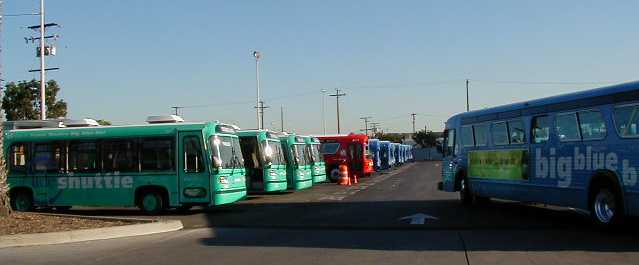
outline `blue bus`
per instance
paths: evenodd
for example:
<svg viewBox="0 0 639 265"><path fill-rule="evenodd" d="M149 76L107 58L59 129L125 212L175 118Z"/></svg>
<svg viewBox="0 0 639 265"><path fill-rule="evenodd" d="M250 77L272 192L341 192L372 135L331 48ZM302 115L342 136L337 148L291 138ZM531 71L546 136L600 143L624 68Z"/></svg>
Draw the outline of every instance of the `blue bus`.
<svg viewBox="0 0 639 265"><path fill-rule="evenodd" d="M369 139L369 150L373 156L373 165L375 170L379 170L381 168L380 149L380 140L378 139Z"/></svg>
<svg viewBox="0 0 639 265"><path fill-rule="evenodd" d="M387 169L391 167L392 165L392 159L391 144L389 141L385 141L381 140L383 141L379 141L379 145L380 149L379 153L380 155L380 168L383 169Z"/></svg>
<svg viewBox="0 0 639 265"><path fill-rule="evenodd" d="M475 201L496 198L577 208L589 211L594 222L603 226L618 224L625 216L639 216L639 186L637 182L639 163L639 81L622 84L458 114L447 120L444 133L442 179L439 188L446 191L459 191L461 201L465 204L471 204Z"/></svg>

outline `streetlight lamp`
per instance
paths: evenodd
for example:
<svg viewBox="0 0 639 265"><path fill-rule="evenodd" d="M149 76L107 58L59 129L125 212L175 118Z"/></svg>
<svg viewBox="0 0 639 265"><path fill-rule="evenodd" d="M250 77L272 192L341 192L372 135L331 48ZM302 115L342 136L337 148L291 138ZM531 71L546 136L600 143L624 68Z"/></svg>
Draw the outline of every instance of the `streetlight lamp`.
<svg viewBox="0 0 639 265"><path fill-rule="evenodd" d="M321 112L323 124L323 135L326 135L326 127L325 110L325 97L327 90L325 89L321 89L322 95L322 103Z"/></svg>
<svg viewBox="0 0 639 265"><path fill-rule="evenodd" d="M259 67L259 61L261 58L261 53L258 51L253 51L252 55L255 59L256 65L256 107L257 127L258 129L262 129L261 127L262 121L261 123L260 110L260 88Z"/></svg>

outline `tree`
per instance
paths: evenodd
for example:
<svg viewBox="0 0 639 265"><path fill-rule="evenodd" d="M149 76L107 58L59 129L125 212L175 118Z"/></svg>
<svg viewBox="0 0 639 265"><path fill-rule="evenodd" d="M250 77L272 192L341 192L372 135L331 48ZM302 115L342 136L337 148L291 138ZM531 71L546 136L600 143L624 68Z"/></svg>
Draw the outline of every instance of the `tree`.
<svg viewBox="0 0 639 265"><path fill-rule="evenodd" d="M3 145L3 127L0 125L0 217L5 217L11 215L11 210L9 194L9 189L7 180L7 176L6 165L4 157L4 153L2 150L4 150Z"/></svg>
<svg viewBox="0 0 639 265"><path fill-rule="evenodd" d="M7 120L34 120L40 118L40 107L39 92L40 82L35 80L28 81L24 80L16 83L12 81L6 85L5 95L2 100L2 107L6 114ZM46 90L45 99L47 110L47 116L55 118L66 117L67 113L67 103L61 99L57 100L57 95L60 90L59 86L55 80L49 80L46 85Z"/></svg>
<svg viewBox="0 0 639 265"><path fill-rule="evenodd" d="M401 143L403 140L403 136L402 134L394 133L387 133L379 132L374 135L374 139L375 138L382 140L398 143Z"/></svg>
<svg viewBox="0 0 639 265"><path fill-rule="evenodd" d="M113 125L112 124L110 121L101 119L99 119L95 121L97 122L97 123L103 126Z"/></svg>
<svg viewBox="0 0 639 265"><path fill-rule="evenodd" d="M431 131L426 131L425 129L417 132L412 137L414 141L422 147L425 148L436 146L437 142L437 137L439 136L435 133Z"/></svg>

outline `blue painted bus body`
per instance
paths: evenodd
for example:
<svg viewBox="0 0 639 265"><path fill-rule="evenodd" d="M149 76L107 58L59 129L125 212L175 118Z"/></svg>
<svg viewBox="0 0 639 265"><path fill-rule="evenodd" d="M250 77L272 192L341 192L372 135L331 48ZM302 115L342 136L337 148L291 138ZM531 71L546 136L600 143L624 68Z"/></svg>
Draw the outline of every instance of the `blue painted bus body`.
<svg viewBox="0 0 639 265"><path fill-rule="evenodd" d="M392 162L393 167L394 166L398 166L401 163L399 159L399 144L397 143L391 143Z"/></svg>
<svg viewBox="0 0 639 265"><path fill-rule="evenodd" d="M369 139L369 150L373 156L373 165L375 170L377 170L381 168L380 149L380 140L378 139Z"/></svg>
<svg viewBox="0 0 639 265"><path fill-rule="evenodd" d="M392 160L391 143L388 141L379 141L380 152L380 168L383 169L387 169L391 167L392 165Z"/></svg>
<svg viewBox="0 0 639 265"><path fill-rule="evenodd" d="M518 150L525 152L526 172L525 179L502 179L498 176L492 177L467 175L472 194L480 196L549 204L589 210L590 205L592 180L605 175L618 185L621 191L625 215L639 215L639 186L637 182L639 166L639 136L636 132L638 126L629 117L626 124L622 114L614 115L624 108L630 108L639 103L639 81L622 84L501 106L458 114L447 120L445 127L445 154L442 165L442 189L446 191L457 191L460 187L460 178L469 171L469 152L485 151ZM502 121L518 121L522 121L524 137L523 143L498 145L495 132ZM485 145L479 147L473 139L473 146L464 146L461 130L473 126L472 133L483 124L488 124L489 130ZM603 136L596 139L585 139L584 131L588 132L592 128L585 128L581 113L600 113ZM564 123L565 117L573 117L577 117L575 125L579 138L568 142L568 126ZM545 119L549 125L544 134L545 127L539 126L533 131L533 121ZM548 136L545 142L537 143L533 142L534 133ZM626 137L631 130L632 136Z"/></svg>

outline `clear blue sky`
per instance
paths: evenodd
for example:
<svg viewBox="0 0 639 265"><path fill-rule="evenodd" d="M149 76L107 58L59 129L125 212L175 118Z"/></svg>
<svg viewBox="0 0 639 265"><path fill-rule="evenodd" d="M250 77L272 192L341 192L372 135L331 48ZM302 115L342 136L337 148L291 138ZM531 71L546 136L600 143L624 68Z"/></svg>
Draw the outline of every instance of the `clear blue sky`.
<svg viewBox="0 0 639 265"><path fill-rule="evenodd" d="M372 116L390 131L411 131L409 112L417 112L417 126L439 130L448 116L465 110L465 78L471 79L471 108L476 109L600 86L600 84L538 84L525 82L610 82L636 80L639 39L636 17L638 2L588 1L208 1L63 1L47 0L47 21L61 24L58 55L48 61L48 67L60 67L61 71L49 73L49 78L59 81L62 87L61 95L69 104L70 116L76 118L89 117L111 120L117 123L140 123L149 115L170 113L173 105L200 106L183 110L187 120L219 120L237 123L244 128L255 128L254 100L255 92L253 49L262 50L262 89L268 109L265 119L267 127L279 128L279 107L284 105L287 129L301 133L321 133L321 89L343 88L348 95L341 102L343 131L354 131L364 126L359 117ZM7 81L37 78L37 74L26 72L38 65L33 44L25 44L22 37L36 35L24 27L37 24L37 17L10 17L5 19L2 43L4 50L2 61ZM38 0L6 0L5 13L9 14L38 11ZM335 100L326 98L328 132L335 132Z"/></svg>

